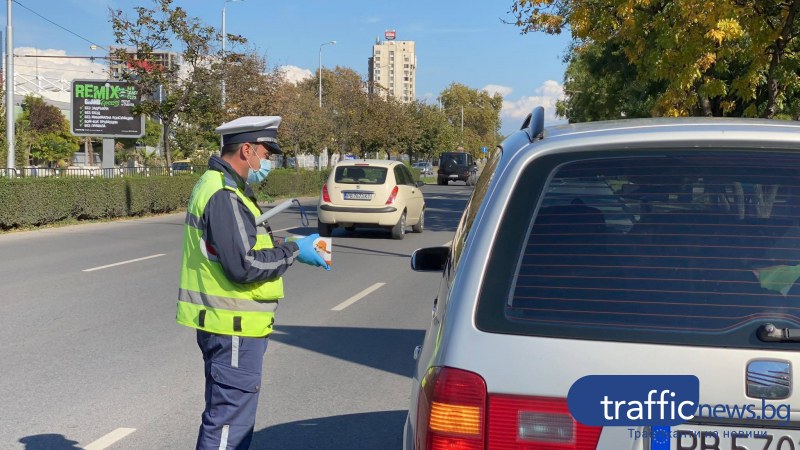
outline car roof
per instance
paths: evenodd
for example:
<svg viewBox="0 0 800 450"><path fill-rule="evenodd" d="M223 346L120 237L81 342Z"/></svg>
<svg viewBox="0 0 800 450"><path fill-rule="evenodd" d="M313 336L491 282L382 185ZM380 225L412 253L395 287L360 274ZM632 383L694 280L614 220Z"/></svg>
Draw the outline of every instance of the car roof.
<svg viewBox="0 0 800 450"><path fill-rule="evenodd" d="M790 129L794 132L800 131L800 122L769 119L726 118L712 117L685 117L683 118L655 118L629 119L588 122L550 126L544 130L544 137L565 136L586 133L598 133L612 131L616 133L625 132L635 133L659 131L667 132L674 131L687 131L700 128L724 129L734 131L770 131L776 129Z"/></svg>
<svg viewBox="0 0 800 450"><path fill-rule="evenodd" d="M371 166L387 167L391 167L395 165L402 164L402 162L394 160L364 159L359 159L355 160L344 160L337 163L335 167L342 166L351 166L362 165L367 164Z"/></svg>
<svg viewBox="0 0 800 450"><path fill-rule="evenodd" d="M613 149L622 150L636 148L680 147L688 150L694 148L745 148L750 150L762 148L780 148L800 150L800 122L768 119L714 118L650 118L646 119L630 119L557 125L544 128L539 139L530 140L530 134L526 128L512 134L502 144L503 158L507 161L516 155L549 152L561 153L576 150L599 149Z"/></svg>

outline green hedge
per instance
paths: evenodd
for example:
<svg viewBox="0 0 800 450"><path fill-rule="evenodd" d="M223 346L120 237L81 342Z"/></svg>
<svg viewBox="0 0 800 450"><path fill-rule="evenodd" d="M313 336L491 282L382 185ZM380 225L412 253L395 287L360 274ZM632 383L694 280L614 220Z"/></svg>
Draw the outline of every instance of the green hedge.
<svg viewBox="0 0 800 450"><path fill-rule="evenodd" d="M44 225L72 218L77 219L93 219L135 216L150 213L160 213L172 211L185 206L198 176L184 176L168 177L128 177L88 179L84 178L26 178L10 180L0 179L0 229Z"/></svg>
<svg viewBox="0 0 800 450"><path fill-rule="evenodd" d="M331 169L325 169L321 170L291 169L275 169L271 171L267 179L260 185L253 187L254 191L259 199L271 198L280 198L310 196L318 196L324 183L327 179Z"/></svg>
<svg viewBox="0 0 800 450"><path fill-rule="evenodd" d="M0 177L0 229L45 225L70 219L86 220L132 216L137 216L150 213L164 213L185 207L194 185L201 175L196 175L137 177L95 178L21 178L10 180ZM321 171L288 169L274 169L264 183L253 187L258 199L267 199L309 196L317 196L330 171L326 169Z"/></svg>

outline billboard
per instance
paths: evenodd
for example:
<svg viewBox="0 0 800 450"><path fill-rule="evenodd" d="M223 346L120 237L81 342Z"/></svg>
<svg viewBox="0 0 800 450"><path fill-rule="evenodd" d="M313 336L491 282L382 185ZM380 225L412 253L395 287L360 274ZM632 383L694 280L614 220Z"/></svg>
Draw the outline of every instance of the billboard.
<svg viewBox="0 0 800 450"><path fill-rule="evenodd" d="M385 33L385 39L388 40L395 40L396 36L396 31L394 30L386 30Z"/></svg>
<svg viewBox="0 0 800 450"><path fill-rule="evenodd" d="M131 83L116 81L92 80L73 80L71 96L71 131L73 135L116 138L136 138L144 136L144 116L134 115L132 109L141 103L141 94Z"/></svg>

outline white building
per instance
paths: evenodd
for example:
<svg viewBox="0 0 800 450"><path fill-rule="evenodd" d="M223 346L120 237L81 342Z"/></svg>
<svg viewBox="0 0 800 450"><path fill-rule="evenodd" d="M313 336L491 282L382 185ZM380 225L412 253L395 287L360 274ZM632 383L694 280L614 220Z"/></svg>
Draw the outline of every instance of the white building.
<svg viewBox="0 0 800 450"><path fill-rule="evenodd" d="M368 59L369 71L369 93L377 93L385 98L389 95L404 103L413 102L415 98L416 78L416 58L414 41L399 41L393 40L394 32L386 32L387 40L377 41L373 48L372 57Z"/></svg>

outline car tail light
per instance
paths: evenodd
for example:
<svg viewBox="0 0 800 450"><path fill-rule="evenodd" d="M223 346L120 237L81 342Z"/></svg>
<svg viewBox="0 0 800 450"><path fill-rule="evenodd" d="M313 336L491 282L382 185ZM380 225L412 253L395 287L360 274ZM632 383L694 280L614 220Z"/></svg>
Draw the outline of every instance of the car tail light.
<svg viewBox="0 0 800 450"><path fill-rule="evenodd" d="M500 395L491 395L489 399L488 440L488 448L496 449L553 450L595 450L597 445L602 427L591 427L580 424L569 413L566 399L558 398L528 397Z"/></svg>
<svg viewBox="0 0 800 450"><path fill-rule="evenodd" d="M322 188L322 198L324 202L331 202L331 199L328 191L327 184L325 183Z"/></svg>
<svg viewBox="0 0 800 450"><path fill-rule="evenodd" d="M391 192L391 193L385 204L389 205L393 204L399 191L398 185L397 187L396 185Z"/></svg>
<svg viewBox="0 0 800 450"><path fill-rule="evenodd" d="M418 400L416 449L433 450L483 450L485 441L486 387L484 380L475 373L447 367L433 367L428 372L422 382Z"/></svg>

